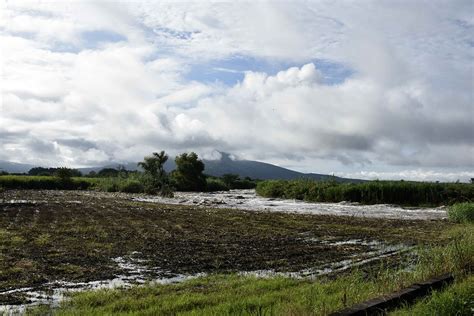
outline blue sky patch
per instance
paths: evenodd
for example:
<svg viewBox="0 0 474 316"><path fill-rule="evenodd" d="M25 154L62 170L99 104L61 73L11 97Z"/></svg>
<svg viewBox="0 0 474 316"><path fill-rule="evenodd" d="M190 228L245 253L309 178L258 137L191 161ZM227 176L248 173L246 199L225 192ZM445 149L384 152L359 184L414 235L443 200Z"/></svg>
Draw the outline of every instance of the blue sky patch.
<svg viewBox="0 0 474 316"><path fill-rule="evenodd" d="M112 31L102 30L95 30L93 31L86 31L81 34L81 38L83 42L85 48L91 49L96 48L102 44L107 43L111 43L125 41L128 39L126 37L118 33Z"/></svg>
<svg viewBox="0 0 474 316"><path fill-rule="evenodd" d="M285 70L291 67L300 67L305 64L313 62L318 70L323 74L324 83L329 85L342 83L345 79L353 74L353 71L342 64L320 59L309 60L302 63L274 60L270 60L248 56L243 56L239 55L219 60L214 60L199 64L194 64L190 65L190 70L186 76L187 79L201 82L220 82L230 86L238 82L243 80L245 71L263 72L269 75L274 75L280 71Z"/></svg>
<svg viewBox="0 0 474 316"><path fill-rule="evenodd" d="M167 37L175 38L177 39L186 40L191 39L194 33L199 33L197 32L180 31L164 27L158 27L160 28L153 29L153 33Z"/></svg>

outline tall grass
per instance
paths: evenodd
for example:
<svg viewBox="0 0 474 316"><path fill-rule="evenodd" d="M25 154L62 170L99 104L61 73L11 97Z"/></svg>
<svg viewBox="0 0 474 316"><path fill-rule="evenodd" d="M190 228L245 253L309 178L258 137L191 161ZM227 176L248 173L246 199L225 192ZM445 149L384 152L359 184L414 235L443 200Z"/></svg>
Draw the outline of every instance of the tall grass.
<svg viewBox="0 0 474 316"><path fill-rule="evenodd" d="M451 206L448 210L448 215L449 219L455 222L462 223L474 222L474 203L464 202L466 203L458 203Z"/></svg>
<svg viewBox="0 0 474 316"><path fill-rule="evenodd" d="M76 177L68 179L63 179L52 176L29 176L8 175L4 176L0 176L0 187L7 189L17 189L21 190L25 189L40 190L93 190L109 192L121 192L140 193L144 191L143 185L137 176L131 176L124 178L119 177L99 178Z"/></svg>
<svg viewBox="0 0 474 316"><path fill-rule="evenodd" d="M268 180L259 182L256 188L257 194L266 197L296 199L314 202L339 202L344 201L359 202L365 204L378 204L382 203L417 206L422 205L437 205L452 204L456 202L474 201L474 185L470 184L456 183L438 183L395 181L373 181L361 183L348 183L322 182L310 180Z"/></svg>
<svg viewBox="0 0 474 316"><path fill-rule="evenodd" d="M138 175L135 175L124 178L120 177L92 178L88 178L87 181L91 183L90 189L99 191L108 192L118 192L139 193L143 193L145 189L143 184L141 180Z"/></svg>
<svg viewBox="0 0 474 316"><path fill-rule="evenodd" d="M435 291L432 295L425 298L417 303L413 306L406 306L389 314L395 316L409 315L412 316L439 315L444 315L471 316L474 312L474 276L470 275L465 279L459 281L449 288L443 291Z"/></svg>
<svg viewBox="0 0 474 316"><path fill-rule="evenodd" d="M83 178L78 178L62 179L57 177L49 176L24 176L8 175L0 176L0 187L3 187L5 189L29 189L62 190L83 190L91 188L92 184L89 179Z"/></svg>

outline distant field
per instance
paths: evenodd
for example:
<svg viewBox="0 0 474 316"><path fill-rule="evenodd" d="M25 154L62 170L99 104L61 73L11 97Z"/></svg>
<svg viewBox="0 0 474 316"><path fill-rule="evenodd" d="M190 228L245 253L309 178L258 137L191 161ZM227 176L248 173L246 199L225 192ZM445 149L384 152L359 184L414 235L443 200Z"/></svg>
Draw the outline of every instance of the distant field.
<svg viewBox="0 0 474 316"><path fill-rule="evenodd" d="M296 199L314 202L339 202L344 201L357 202L365 204L394 204L410 206L434 206L452 204L459 202L470 202L474 201L474 184L460 183L439 183L396 181L373 181L361 183L350 183L320 182L309 180L268 180L257 183L256 192L263 197L276 198Z"/></svg>

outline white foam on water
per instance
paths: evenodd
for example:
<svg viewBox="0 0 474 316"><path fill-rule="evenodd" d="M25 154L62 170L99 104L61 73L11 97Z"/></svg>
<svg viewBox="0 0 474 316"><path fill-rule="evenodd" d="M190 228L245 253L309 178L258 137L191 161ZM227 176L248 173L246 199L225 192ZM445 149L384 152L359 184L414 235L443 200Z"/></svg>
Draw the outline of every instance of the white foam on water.
<svg viewBox="0 0 474 316"><path fill-rule="evenodd" d="M192 275L176 274L171 274L158 268L148 268L142 264L146 260L132 258L118 257L112 259L122 270L124 274L108 280L85 282L78 282L56 281L43 284L39 290L32 287L19 288L0 292L0 300L2 295L21 293L29 300L29 303L17 305L0 305L0 314L9 316L18 315L24 315L28 308L44 304L54 307L56 307L67 298L68 293L90 290L126 288L136 285L148 283L151 284L169 284L182 282L194 278L205 276L205 272ZM146 277L148 272L154 272L158 275L162 274L165 277L155 278Z"/></svg>
<svg viewBox="0 0 474 316"><path fill-rule="evenodd" d="M284 212L308 214L349 216L394 219L422 219L426 220L433 219L442 219L447 217L446 207L428 208L406 208L398 206L385 204L367 205L346 202L334 203L316 203L297 200L266 198L258 196L254 190L232 190L207 193L197 192L176 192L174 198L166 198L154 196L140 197L132 198L136 201L182 205L194 205L203 207L226 208L231 208L247 210L278 212Z"/></svg>

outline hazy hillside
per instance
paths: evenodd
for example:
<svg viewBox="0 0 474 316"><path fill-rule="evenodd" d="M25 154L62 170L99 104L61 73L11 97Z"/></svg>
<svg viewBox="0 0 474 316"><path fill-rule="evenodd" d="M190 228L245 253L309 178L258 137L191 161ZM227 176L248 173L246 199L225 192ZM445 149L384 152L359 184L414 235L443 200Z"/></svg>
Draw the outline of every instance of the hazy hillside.
<svg viewBox="0 0 474 316"><path fill-rule="evenodd" d="M232 160L227 153L222 153L222 158L219 160L205 160L205 173L216 176L220 176L227 173L237 174L242 177L248 177L256 179L286 179L309 178L319 180L330 178L332 176L312 173L308 174L302 173L277 166L272 164L255 161L245 160ZM336 177L336 180L341 181L350 180Z"/></svg>
<svg viewBox="0 0 474 316"><path fill-rule="evenodd" d="M0 161L0 171L5 171L11 173L21 173L28 172L31 168L35 167L34 165L24 164L12 162L4 161Z"/></svg>

